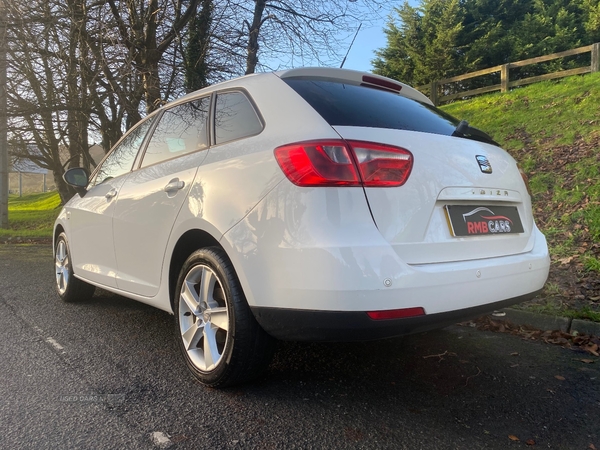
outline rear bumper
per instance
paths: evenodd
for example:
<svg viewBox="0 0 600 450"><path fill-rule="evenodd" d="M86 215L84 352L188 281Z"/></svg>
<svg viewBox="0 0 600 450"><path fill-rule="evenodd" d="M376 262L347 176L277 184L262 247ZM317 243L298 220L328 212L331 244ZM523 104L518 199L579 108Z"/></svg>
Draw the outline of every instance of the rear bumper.
<svg viewBox="0 0 600 450"><path fill-rule="evenodd" d="M252 310L257 320L264 330L274 337L282 340L305 341L345 341L343 342L375 340L416 333L447 326L457 322L476 317L535 297L540 291L539 291L497 302L459 310L402 319L374 320L369 317L366 312L358 311L325 311L286 309L263 307L253 307Z"/></svg>
<svg viewBox="0 0 600 450"><path fill-rule="evenodd" d="M407 265L374 224L361 190L333 188L327 190L290 188L281 192L274 190L244 219L224 235L223 241L239 278L246 298L258 321L267 332L282 339L317 340L363 340L383 338L435 328L532 298L543 287L548 275L550 261L545 238L534 225L525 252L503 256L475 259L468 253L454 255L454 261ZM388 321L372 321L365 311L385 311L421 307L426 316Z"/></svg>

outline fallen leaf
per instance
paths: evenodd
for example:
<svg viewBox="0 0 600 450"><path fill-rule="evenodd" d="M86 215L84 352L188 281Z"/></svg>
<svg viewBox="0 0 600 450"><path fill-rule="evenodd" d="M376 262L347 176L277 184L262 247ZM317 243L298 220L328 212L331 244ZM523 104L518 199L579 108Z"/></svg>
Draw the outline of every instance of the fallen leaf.
<svg viewBox="0 0 600 450"><path fill-rule="evenodd" d="M521 440L517 437L513 435L510 435L508 436L510 440L515 441L519 441Z"/></svg>
<svg viewBox="0 0 600 450"><path fill-rule="evenodd" d="M571 257L567 257L558 259L558 263L559 262L564 265L570 263L574 258L574 256L569 256Z"/></svg>
<svg viewBox="0 0 600 450"><path fill-rule="evenodd" d="M593 450L597 450L593 443L590 443L589 447L588 448L588 449Z"/></svg>
<svg viewBox="0 0 600 450"><path fill-rule="evenodd" d="M513 364L509 367L514 368L519 366L518 362L517 364Z"/></svg>
<svg viewBox="0 0 600 450"><path fill-rule="evenodd" d="M536 442L532 439L530 439L526 441L526 444L532 446L536 444Z"/></svg>
<svg viewBox="0 0 600 450"><path fill-rule="evenodd" d="M555 378L561 381L564 381L565 379L566 378L560 375L555 375Z"/></svg>
<svg viewBox="0 0 600 450"><path fill-rule="evenodd" d="M595 362L594 360L588 359L581 359L580 361L587 364L591 364Z"/></svg>
<svg viewBox="0 0 600 450"><path fill-rule="evenodd" d="M518 352L514 352L509 355L511 356L517 356L520 354Z"/></svg>

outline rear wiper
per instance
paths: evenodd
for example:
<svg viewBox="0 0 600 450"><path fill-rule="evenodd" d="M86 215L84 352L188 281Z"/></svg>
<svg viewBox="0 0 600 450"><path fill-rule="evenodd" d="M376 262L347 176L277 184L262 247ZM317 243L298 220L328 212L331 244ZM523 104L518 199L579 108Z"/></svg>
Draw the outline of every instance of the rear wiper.
<svg viewBox="0 0 600 450"><path fill-rule="evenodd" d="M500 147L500 145L495 141L486 133L474 127L471 127L466 120L462 120L458 125L452 134L452 136L460 137L474 140L494 145Z"/></svg>

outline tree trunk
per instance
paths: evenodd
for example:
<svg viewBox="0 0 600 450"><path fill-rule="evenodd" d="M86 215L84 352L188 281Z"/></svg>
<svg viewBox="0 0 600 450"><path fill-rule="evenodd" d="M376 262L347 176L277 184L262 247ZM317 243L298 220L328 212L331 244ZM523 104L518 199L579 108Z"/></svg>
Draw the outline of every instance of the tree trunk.
<svg viewBox="0 0 600 450"><path fill-rule="evenodd" d="M201 5L201 9L194 18L190 21L189 30L189 37L184 56L185 78L185 86L188 93L208 86L208 80L209 70L207 62L210 34L210 28L212 21L213 0L202 0Z"/></svg>
<svg viewBox="0 0 600 450"><path fill-rule="evenodd" d="M262 17L266 4L266 0L255 0L255 4L253 20L249 30L249 36L247 50L246 70L245 75L254 73L258 62L258 49L259 51L258 39L262 22Z"/></svg>
<svg viewBox="0 0 600 450"><path fill-rule="evenodd" d="M142 79L145 92L146 110L148 114L159 108L163 102L161 98L160 81L158 65L159 59L156 54L157 53L156 49L146 50L147 55L141 66L142 70Z"/></svg>
<svg viewBox="0 0 600 450"><path fill-rule="evenodd" d="M64 180L62 176L64 174L64 170L60 167L55 167L53 171L53 178L60 198L63 205L75 195L75 190L68 185Z"/></svg>
<svg viewBox="0 0 600 450"><path fill-rule="evenodd" d="M91 158L89 154L88 128L91 111L88 111L89 103L86 74L88 51L88 47L85 42L86 36L86 19L85 0L68 0L67 3L70 13L69 44L66 80L68 93L67 102L67 128L69 160L68 167L78 167L82 166L89 170Z"/></svg>

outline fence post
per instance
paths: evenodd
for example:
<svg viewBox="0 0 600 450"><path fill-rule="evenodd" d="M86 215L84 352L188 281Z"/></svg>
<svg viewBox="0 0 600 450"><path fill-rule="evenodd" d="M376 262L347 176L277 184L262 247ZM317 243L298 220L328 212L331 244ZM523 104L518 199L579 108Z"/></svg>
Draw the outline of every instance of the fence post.
<svg viewBox="0 0 600 450"><path fill-rule="evenodd" d="M600 72L600 43L594 43L593 45L592 43L591 58L591 72Z"/></svg>
<svg viewBox="0 0 600 450"><path fill-rule="evenodd" d="M509 64L505 64L501 66L501 92L506 93L504 92L508 92L509 88Z"/></svg>
<svg viewBox="0 0 600 450"><path fill-rule="evenodd" d="M431 82L430 93L430 98L434 106L438 106L438 83L437 81L433 81Z"/></svg>
<svg viewBox="0 0 600 450"><path fill-rule="evenodd" d="M18 172L19 174L19 197L22 197L22 172Z"/></svg>

